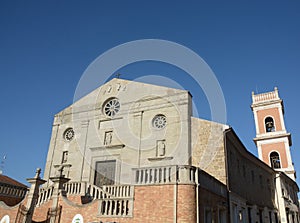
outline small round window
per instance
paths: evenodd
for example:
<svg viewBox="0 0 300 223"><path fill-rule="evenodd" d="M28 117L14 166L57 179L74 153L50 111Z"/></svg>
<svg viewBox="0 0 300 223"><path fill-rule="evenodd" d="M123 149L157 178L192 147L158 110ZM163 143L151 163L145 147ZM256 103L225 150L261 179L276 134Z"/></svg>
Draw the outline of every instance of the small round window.
<svg viewBox="0 0 300 223"><path fill-rule="evenodd" d="M64 133L64 135L63 136L66 141L71 141L74 137L75 134L73 128L68 128Z"/></svg>
<svg viewBox="0 0 300 223"><path fill-rule="evenodd" d="M120 101L119 103L118 99L114 98L109 100L104 104L103 109L104 112L107 116L112 117L114 116L119 112L120 108Z"/></svg>
<svg viewBox="0 0 300 223"><path fill-rule="evenodd" d="M166 125L167 121L165 116L163 115L157 115L153 118L152 123L153 127L157 129L163 129Z"/></svg>

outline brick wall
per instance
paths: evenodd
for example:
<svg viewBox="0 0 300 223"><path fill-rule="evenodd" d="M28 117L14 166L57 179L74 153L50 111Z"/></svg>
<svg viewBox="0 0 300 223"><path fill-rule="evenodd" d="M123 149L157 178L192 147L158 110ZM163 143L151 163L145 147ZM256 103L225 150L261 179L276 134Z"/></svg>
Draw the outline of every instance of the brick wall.
<svg viewBox="0 0 300 223"><path fill-rule="evenodd" d="M10 207L6 205L4 204L6 203L0 202L0 220L6 215L8 215L10 218L10 222L15 222L15 220L19 206L20 205L12 206L14 207Z"/></svg>
<svg viewBox="0 0 300 223"><path fill-rule="evenodd" d="M275 151L279 153L280 154L281 164L280 162L281 168L288 168L288 162L287 157L286 150L284 142L276 142L278 143L273 143L263 144L261 145L262 155L263 161L270 165L270 158L269 154L273 151Z"/></svg>
<svg viewBox="0 0 300 223"><path fill-rule="evenodd" d="M175 210L177 210L177 222L186 223L191 223L196 222L196 204L195 185L155 185L151 186L135 186L134 195L133 217L117 217L119 218L103 217L99 216L99 201L94 201L88 204L82 205L78 204L80 196L73 196L68 199L59 198L59 204L63 206L62 210L61 221L62 223L67 222L71 222L73 218L76 214L80 214L83 216L84 222L100 222L98 221L109 222L128 223L155 222L168 223L174 222L174 218ZM33 220L38 221L45 220L48 208L52 205L52 200L51 200L36 209ZM178 202L174 202L176 198Z"/></svg>
<svg viewBox="0 0 300 223"><path fill-rule="evenodd" d="M266 133L265 126L265 118L269 116L273 117L276 130L276 131L280 131L283 130L281 123L279 110L280 109L275 107L275 108L266 109L257 111L257 115L259 131L260 134L265 133Z"/></svg>
<svg viewBox="0 0 300 223"><path fill-rule="evenodd" d="M196 222L196 189L194 185L179 185L178 188L178 199L177 214L177 218L178 216L177 222L184 223L182 222L189 223Z"/></svg>
<svg viewBox="0 0 300 223"><path fill-rule="evenodd" d="M48 209L51 208L52 204L52 200L50 200L48 201L42 205L38 207L36 207L34 211L34 215L33 220L37 222L46 220L47 216Z"/></svg>

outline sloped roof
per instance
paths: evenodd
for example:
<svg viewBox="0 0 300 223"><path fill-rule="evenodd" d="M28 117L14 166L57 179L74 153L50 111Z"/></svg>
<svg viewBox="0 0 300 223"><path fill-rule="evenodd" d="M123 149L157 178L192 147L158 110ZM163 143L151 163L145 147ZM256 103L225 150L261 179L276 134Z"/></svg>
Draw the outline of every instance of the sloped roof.
<svg viewBox="0 0 300 223"><path fill-rule="evenodd" d="M28 188L27 186L7 176L0 174L0 183L3 183L15 186L26 188Z"/></svg>

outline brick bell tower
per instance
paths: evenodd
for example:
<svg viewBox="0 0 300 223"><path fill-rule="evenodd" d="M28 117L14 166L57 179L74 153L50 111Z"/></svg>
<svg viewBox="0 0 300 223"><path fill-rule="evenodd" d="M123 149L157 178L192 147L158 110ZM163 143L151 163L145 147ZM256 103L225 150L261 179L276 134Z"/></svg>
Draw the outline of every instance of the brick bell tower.
<svg viewBox="0 0 300 223"><path fill-rule="evenodd" d="M278 90L275 86L274 91L259 94L255 94L252 91L252 103L251 107L254 114L255 125L256 129L256 137L253 139L257 147L258 151L259 158L268 165L277 171L281 171L287 174L291 179L295 180L296 176L292 160L290 151L290 147L292 143L291 138L291 134L286 131L284 120L284 109L283 102L279 96Z"/></svg>

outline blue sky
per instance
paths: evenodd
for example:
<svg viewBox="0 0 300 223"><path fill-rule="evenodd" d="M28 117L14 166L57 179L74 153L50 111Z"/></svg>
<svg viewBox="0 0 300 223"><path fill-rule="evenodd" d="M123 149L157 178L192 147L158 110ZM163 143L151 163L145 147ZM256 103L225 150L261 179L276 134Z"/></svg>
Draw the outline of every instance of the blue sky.
<svg viewBox="0 0 300 223"><path fill-rule="evenodd" d="M2 168L5 174L25 183L25 179L33 176L37 167L44 168L51 132L52 121L55 114L72 103L75 90L80 78L90 63L107 50L125 42L142 39L162 39L172 41L190 48L205 60L217 77L224 94L227 110L227 124L231 125L250 152L257 154L256 148L252 140L255 135L253 115L250 107L252 91L263 92L272 90L276 85L285 105L285 118L287 130L292 133L293 144L291 149L296 169L300 175L300 122L299 115L300 47L300 1L294 1L140 1L8 1L0 1L0 97L1 101L0 126L0 157L7 156ZM144 75L162 75L175 80L186 89L191 91L201 118L210 119L210 112L207 100L202 90L193 85L180 69L167 64L155 62L141 62L124 67L118 71L126 79L134 79Z"/></svg>

